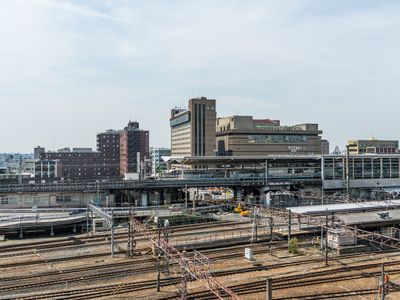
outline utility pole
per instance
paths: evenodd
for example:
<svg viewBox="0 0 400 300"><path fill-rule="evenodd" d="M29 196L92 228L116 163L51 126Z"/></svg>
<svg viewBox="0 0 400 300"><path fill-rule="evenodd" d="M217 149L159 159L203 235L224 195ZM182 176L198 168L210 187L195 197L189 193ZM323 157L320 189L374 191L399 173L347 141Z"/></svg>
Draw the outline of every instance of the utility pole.
<svg viewBox="0 0 400 300"><path fill-rule="evenodd" d="M350 197L350 170L349 166L350 160L350 149L349 151L350 146L348 144L346 147L346 188L347 196Z"/></svg>
<svg viewBox="0 0 400 300"><path fill-rule="evenodd" d="M325 265L328 266L328 215L326 215L326 226L325 243Z"/></svg>
<svg viewBox="0 0 400 300"><path fill-rule="evenodd" d="M131 230L132 226L131 221L131 210L129 213L128 230L127 247L127 256L130 257L133 255L131 245L132 234Z"/></svg>
<svg viewBox="0 0 400 300"><path fill-rule="evenodd" d="M89 209L87 205L86 212L86 232L88 236L89 234Z"/></svg>
<svg viewBox="0 0 400 300"><path fill-rule="evenodd" d="M292 218L292 214L291 210L289 210L289 214L288 227L288 249L290 249L289 246L290 248L291 232L291 228Z"/></svg>
<svg viewBox="0 0 400 300"><path fill-rule="evenodd" d="M195 202L196 198L200 197L198 196L198 190L195 197L193 197L193 201L192 214L195 215L196 203Z"/></svg>
<svg viewBox="0 0 400 300"><path fill-rule="evenodd" d="M258 241L258 220L257 209L258 208L254 207L253 212L253 219L252 230L252 234L251 243L254 243Z"/></svg>
<svg viewBox="0 0 400 300"><path fill-rule="evenodd" d="M189 186L185 185L185 212L187 212L188 206L188 187Z"/></svg>
<svg viewBox="0 0 400 300"><path fill-rule="evenodd" d="M321 252L323 251L324 247L323 243L324 237L324 229L322 225L321 224L320 231L321 231L320 234L321 234L320 237L320 248Z"/></svg>
<svg viewBox="0 0 400 300"><path fill-rule="evenodd" d="M381 280L380 286L379 288L381 296L380 299L383 300L385 299L386 293L386 277L387 277L385 273L385 267L383 262L382 264L381 277L380 281Z"/></svg>
<svg viewBox="0 0 400 300"><path fill-rule="evenodd" d="M134 212L132 208L129 213L128 232L128 244L127 246L128 256L132 257L134 252L134 250L136 247L136 243L135 239L136 235L136 228L133 218L134 220Z"/></svg>
<svg viewBox="0 0 400 300"><path fill-rule="evenodd" d="M165 265L164 266L164 271L163 271L166 276L170 276L169 263L169 257L165 250L164 252L163 250L163 257ZM165 243L169 243L169 235L170 231L169 226L169 222L167 219L164 223L164 231L163 229L164 240L167 242Z"/></svg>
<svg viewBox="0 0 400 300"><path fill-rule="evenodd" d="M111 223L110 221L111 229L111 255L113 259L114 257L114 211L115 210L111 209Z"/></svg>
<svg viewBox="0 0 400 300"><path fill-rule="evenodd" d="M160 251L161 247L160 248L161 240L161 232L160 223L158 219L157 226L158 234L157 247L156 252L157 250L157 292L160 292L160 284L161 270L160 265L161 255Z"/></svg>
<svg viewBox="0 0 400 300"><path fill-rule="evenodd" d="M270 217L269 219L270 235L269 247L269 251L270 255L272 253L272 249L273 235L273 228L274 224L273 217Z"/></svg>

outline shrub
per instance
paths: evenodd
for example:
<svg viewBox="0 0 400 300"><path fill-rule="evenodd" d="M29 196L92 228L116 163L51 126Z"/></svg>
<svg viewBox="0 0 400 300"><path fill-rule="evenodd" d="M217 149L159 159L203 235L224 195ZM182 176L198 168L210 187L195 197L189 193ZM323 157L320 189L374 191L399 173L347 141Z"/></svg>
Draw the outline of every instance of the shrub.
<svg viewBox="0 0 400 300"><path fill-rule="evenodd" d="M292 254L298 254L298 241L296 237L289 239L289 252Z"/></svg>

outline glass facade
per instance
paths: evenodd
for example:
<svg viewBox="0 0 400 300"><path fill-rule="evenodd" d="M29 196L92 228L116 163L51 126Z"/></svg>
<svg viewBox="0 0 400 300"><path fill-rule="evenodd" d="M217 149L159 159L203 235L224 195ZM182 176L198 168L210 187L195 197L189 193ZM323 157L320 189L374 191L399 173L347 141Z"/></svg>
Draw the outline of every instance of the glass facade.
<svg viewBox="0 0 400 300"><path fill-rule="evenodd" d="M382 179L399 178L399 157L350 157L349 162L349 179ZM346 157L326 157L324 160L324 177L328 180L346 180Z"/></svg>

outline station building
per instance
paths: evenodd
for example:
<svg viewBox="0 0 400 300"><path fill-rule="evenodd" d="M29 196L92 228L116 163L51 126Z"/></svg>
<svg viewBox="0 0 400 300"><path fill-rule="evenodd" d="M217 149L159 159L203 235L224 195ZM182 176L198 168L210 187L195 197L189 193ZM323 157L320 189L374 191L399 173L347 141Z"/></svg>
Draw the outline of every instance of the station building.
<svg viewBox="0 0 400 300"><path fill-rule="evenodd" d="M388 188L400 188L399 168L400 164L400 154L374 154L352 155L347 159L346 155L297 155L235 156L216 156L173 158L168 163L170 172L176 172L177 176L188 178L208 177L215 178L264 178L271 182L275 181L289 182L308 181L317 182L319 186L327 190L345 190L348 180L350 188L359 189Z"/></svg>
<svg viewBox="0 0 400 300"><path fill-rule="evenodd" d="M321 154L322 149L321 142L321 137L322 131L318 129L318 124L301 124L290 126L282 126L279 120L261 119L255 119L251 116L231 116L217 119L216 130L217 146L218 144L217 155L242 156L263 156L267 154L275 154L279 155L284 154L298 154L300 155Z"/></svg>

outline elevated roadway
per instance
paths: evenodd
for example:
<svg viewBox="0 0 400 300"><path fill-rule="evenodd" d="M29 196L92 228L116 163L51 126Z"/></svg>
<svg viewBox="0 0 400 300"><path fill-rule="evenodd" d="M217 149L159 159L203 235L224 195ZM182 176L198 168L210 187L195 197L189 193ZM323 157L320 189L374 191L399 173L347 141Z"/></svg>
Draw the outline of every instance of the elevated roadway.
<svg viewBox="0 0 400 300"><path fill-rule="evenodd" d="M226 178L213 178L183 179L142 180L128 181L98 181L82 182L78 181L74 182L54 183L19 184L9 185L0 185L0 193L30 193L63 192L91 192L121 190L140 190L175 189L187 188L224 187L261 187L266 186L266 182L264 178L254 178L242 178L238 179ZM293 178L268 178L268 186L285 186L293 184L306 182L309 183L321 184L321 180L317 178L307 177L297 177Z"/></svg>

